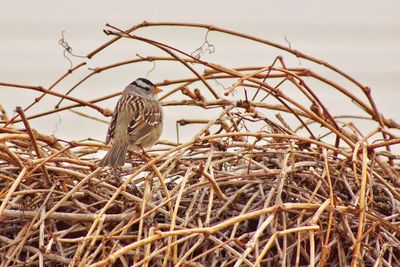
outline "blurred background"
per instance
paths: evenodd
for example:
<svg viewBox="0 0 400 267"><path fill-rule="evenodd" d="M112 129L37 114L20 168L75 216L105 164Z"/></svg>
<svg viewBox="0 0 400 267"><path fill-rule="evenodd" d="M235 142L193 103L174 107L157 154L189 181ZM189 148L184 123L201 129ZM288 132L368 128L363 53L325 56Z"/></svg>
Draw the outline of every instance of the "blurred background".
<svg viewBox="0 0 400 267"><path fill-rule="evenodd" d="M49 86L70 68L70 64L63 54L63 48L58 44L63 32L65 40L76 55L85 55L111 38L103 33L107 22L124 30L144 21L190 22L211 24L255 36L296 49L302 52L330 63L347 73L371 89L379 110L387 117L400 122L399 102L400 66L400 2L396 1L253 1L245 2L225 1L135 1L58 1L44 0L40 1L1 1L0 9L0 82ZM154 82L187 77L191 77L191 73L177 64L157 63L154 70L149 73L154 64L146 62L122 67L105 72L90 79L70 95L88 99L120 91L137 77L147 77ZM229 67L270 65L276 56L282 55L290 66L318 69L320 67L277 50L225 35L211 32L206 39L215 47L215 53L202 55L205 60L222 64ZM95 122L67 111L30 121L37 130L66 139L80 140L91 137L104 141L107 124ZM78 80L90 72L88 69L142 56L158 55L167 56L160 51L141 43L123 39L116 45L99 54L81 71L57 86L56 91L65 93ZM202 45L206 34L205 30L160 27L140 30L137 34L171 45L190 53ZM40 94L21 89L0 87L0 102L12 117L16 106L26 107ZM175 121L187 115L180 112L167 112L167 125L162 138L173 138L175 134ZM29 115L54 108L59 99L47 97L26 113ZM330 101L330 109L346 109L347 105L340 98L330 97L329 92L320 93ZM114 98L100 105L112 109L118 99ZM98 113L82 108L81 110L92 114L99 118L109 120ZM72 57L74 65L86 60ZM188 135L193 131L190 127L182 132Z"/></svg>

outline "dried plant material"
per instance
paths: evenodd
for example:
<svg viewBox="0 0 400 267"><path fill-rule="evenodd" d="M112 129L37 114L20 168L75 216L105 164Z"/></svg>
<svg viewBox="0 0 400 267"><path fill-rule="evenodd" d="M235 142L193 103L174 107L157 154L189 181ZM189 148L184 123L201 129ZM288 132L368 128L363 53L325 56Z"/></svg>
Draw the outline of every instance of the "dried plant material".
<svg viewBox="0 0 400 267"><path fill-rule="evenodd" d="M43 94L12 118L3 115L0 127L0 258L3 266L105 266L112 264L119 266L348 266L400 266L400 186L399 124L379 113L368 88L330 64L292 49L255 37L208 25L184 23L158 23L144 22L124 31L110 25L106 32L114 38L87 55L87 60L71 69L48 88L0 82L2 86L38 91ZM176 107L216 111L199 119L190 118L190 111L177 120L181 127L202 126L183 143L165 139L144 156L133 155L122 169L97 168L98 151L108 149L103 143L95 141L67 141L32 130L29 121L35 118L84 106L105 116L112 115L102 102L119 94L115 93L88 101L57 92L59 82L68 79L100 51L116 45L121 38L154 46L170 56L141 57L94 68L91 73L76 82L69 92L83 88L84 82L94 75L128 64L165 61L187 68L193 74L183 79L171 77L156 85L171 88L162 97L163 106L172 110ZM283 56L278 57L271 66L241 66L231 68L203 60L198 50L195 55L156 41L136 36L134 31L157 26L205 28L208 32L221 33L263 44L267 50L272 47L320 65L344 78L366 96L362 97L313 70L287 66ZM343 96L348 100L342 105L355 105L360 114L342 114L340 109L329 110L328 103L318 97L318 88L311 81L319 81L333 93ZM69 99L71 103L34 114L29 109L48 95ZM102 121L80 109L80 120L92 119L97 123ZM369 129L358 125L358 118L368 119ZM285 83L298 93L294 97L284 88ZM25 128L17 130L12 123L24 122ZM224 92L221 85L231 83ZM205 68L202 75L197 70L201 67ZM237 91L232 98L230 91Z"/></svg>

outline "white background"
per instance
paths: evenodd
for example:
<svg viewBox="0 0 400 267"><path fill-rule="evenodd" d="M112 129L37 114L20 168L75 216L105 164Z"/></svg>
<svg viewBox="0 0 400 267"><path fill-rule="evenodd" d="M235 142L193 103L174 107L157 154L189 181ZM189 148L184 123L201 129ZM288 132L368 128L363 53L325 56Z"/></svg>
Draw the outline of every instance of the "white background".
<svg viewBox="0 0 400 267"><path fill-rule="evenodd" d="M71 1L0 1L0 81L15 83L48 86L69 68L69 64L63 57L63 50L58 44L62 31L66 31L65 36L74 53L84 55L109 39L102 31L107 23L126 29L143 21L175 21L211 24L249 34L284 45L289 41L292 47L305 53L333 64L371 88L379 109L385 116L400 121L399 103L400 65L400 2L396 1L211 1ZM216 52L205 59L230 66L269 65L280 52L272 49L257 50L262 46L248 46L225 36L210 34L208 39L216 46ZM107 124L96 123L68 112L32 121L34 127L40 131L70 139L81 139L92 137L104 140ZM145 76L151 65L143 63L141 69L136 66L118 69L94 78L72 95L89 98L119 91L138 76ZM174 45L189 52L195 50L204 40L205 30L180 30L165 28L138 32L146 36ZM122 42L118 48L103 54L89 63L89 68L134 58L136 53L147 55L153 51L136 44ZM34 95L22 89L0 87L0 102L11 116L16 105L24 107L32 102ZM148 77L155 82L178 77L187 77L189 73L181 69L172 69L160 63ZM167 113L167 126L162 138L170 138L174 133L175 125L173 121L183 117L182 113ZM44 99L42 103L30 111L27 115L48 109L55 105L56 99L50 97ZM291 66L308 66L305 62L292 57L287 59ZM66 82L55 89L61 92L68 91L70 83ZM332 108L344 108L338 100L332 99ZM103 104L112 110L116 99ZM84 59L74 58L74 63L79 63Z"/></svg>

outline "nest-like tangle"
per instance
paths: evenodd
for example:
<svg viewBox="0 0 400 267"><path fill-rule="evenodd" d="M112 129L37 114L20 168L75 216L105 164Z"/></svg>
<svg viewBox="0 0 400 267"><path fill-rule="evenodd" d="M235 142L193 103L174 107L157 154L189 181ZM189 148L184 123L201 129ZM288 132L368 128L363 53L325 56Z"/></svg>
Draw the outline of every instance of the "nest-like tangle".
<svg viewBox="0 0 400 267"><path fill-rule="evenodd" d="M348 266L400 266L400 224L399 157L395 146L400 140L395 134L400 125L380 114L367 88L336 68L296 51L261 39L206 25L158 23L145 22L126 31L106 31L115 38L86 56L90 58L123 38L144 42L168 53L168 57L139 58L97 68L76 84L75 89L94 74L123 65L146 61L171 61L190 69L194 75L185 79L163 81L158 86L169 86L161 100L164 106L196 107L216 111L202 119L182 119L176 122L182 126L203 124L186 142L164 141L145 155L132 155L124 169L96 168L98 150L107 148L103 143L94 141L67 141L41 134L30 128L29 123L33 118L81 106L86 106L109 116L111 112L96 103L117 94L89 101L68 96L75 103L38 114L27 115L30 108L17 109L18 116L10 118L3 114L0 141L1 206L0 211L0 255L2 266L54 265L105 266L112 263L116 266L301 266L311 265ZM365 96L365 101L355 93L309 69L288 68L281 56L273 66L229 68L211 63L167 45L133 35L136 29L159 26L199 27L262 43L268 48L272 46L323 66L345 78ZM343 115L338 108L332 112L316 94L316 88L309 84L316 79L334 94L344 95L348 101L342 105L355 103L361 114ZM62 93L55 93L58 81L50 88L1 83L1 85L20 87L44 92L34 103L47 94L63 97ZM307 101L303 104L289 97L283 83L295 88ZM356 118L368 119L369 131L358 127ZM64 79L84 65L80 63L59 79ZM284 119L282 113L295 118L298 126ZM202 74L194 69L192 64L207 68ZM223 92L218 83L228 83L228 88ZM11 121L24 123L24 127L14 127ZM276 117L265 115L268 110L277 113ZM220 97L235 91L234 97ZM239 93L245 87L246 94Z"/></svg>

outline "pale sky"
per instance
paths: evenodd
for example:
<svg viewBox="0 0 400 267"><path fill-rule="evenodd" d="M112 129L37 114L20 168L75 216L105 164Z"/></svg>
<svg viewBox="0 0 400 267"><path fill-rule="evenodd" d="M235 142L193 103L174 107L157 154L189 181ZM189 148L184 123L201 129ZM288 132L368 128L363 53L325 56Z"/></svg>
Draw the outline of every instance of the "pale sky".
<svg viewBox="0 0 400 267"><path fill-rule="evenodd" d="M73 47L75 53L84 55L109 39L102 31L107 22L122 28L128 28L143 21L178 21L211 24L246 33L285 45L289 40L292 47L337 66L364 84L372 88L378 107L385 116L400 121L400 114L398 110L400 75L400 1L291 1L250 1L246 2L226 1L68 1L47 1L3 1L0 5L0 81L27 84L48 86L58 78L69 66L68 62L63 58L62 49L57 43L63 30L69 44ZM96 125L84 132L69 131L65 130L76 123L77 117L67 112L43 120L35 120L35 127L44 132L52 133L56 127L60 135L75 139L93 136L104 140L106 125ZM235 44L231 39L215 35L209 35L210 41L216 43L216 52L208 59L234 65L251 64L238 55L246 55L250 58L257 48ZM188 31L160 29L150 34L155 39L159 39L185 49L190 52L200 45L204 37L205 31ZM112 90L119 91L137 75L145 75L149 68L148 64L131 76L123 71L104 76L103 80L95 79L86 86L94 88L103 94ZM11 115L17 105L25 106L33 101L33 96L19 90L0 87L0 101ZM112 51L97 62L91 62L92 66L101 65L135 57L136 50L127 46L125 50ZM157 81L182 76L181 70L164 69L159 65L151 78ZM54 100L48 99L48 106L36 107L35 112L54 106ZM270 64L270 58L255 58L253 62ZM63 92L70 88L66 85L58 89ZM171 123L180 116L171 114ZM113 108L114 102L110 101L109 108ZM295 60L293 64L306 64ZM82 59L73 59L76 64ZM276 51L270 54L280 55Z"/></svg>

